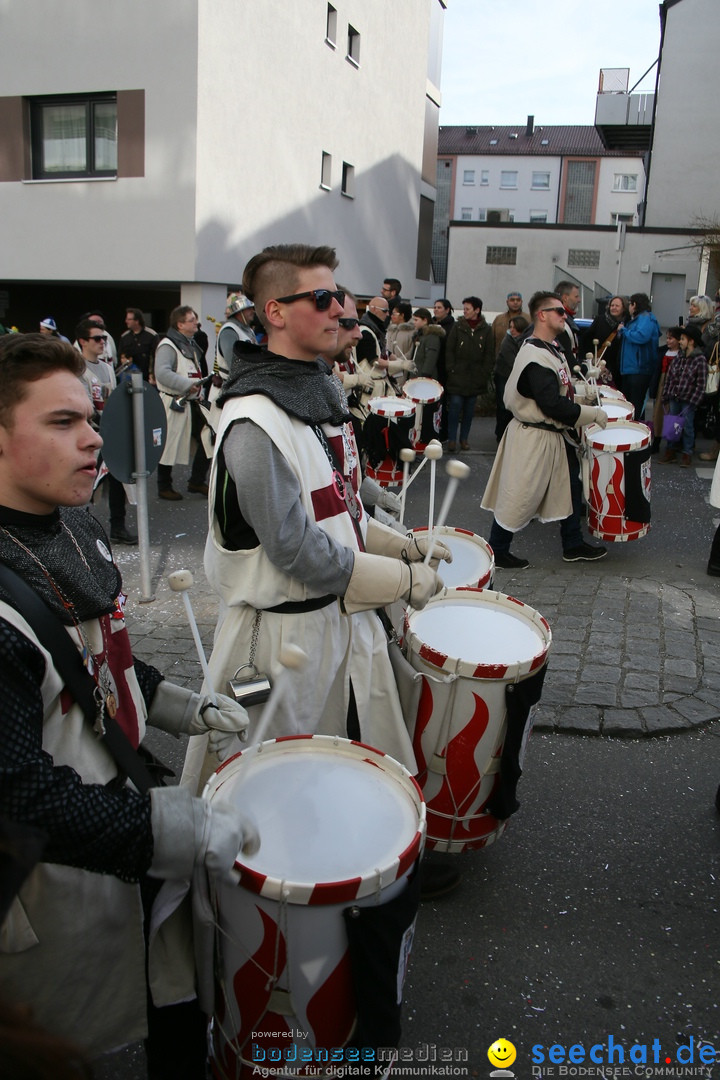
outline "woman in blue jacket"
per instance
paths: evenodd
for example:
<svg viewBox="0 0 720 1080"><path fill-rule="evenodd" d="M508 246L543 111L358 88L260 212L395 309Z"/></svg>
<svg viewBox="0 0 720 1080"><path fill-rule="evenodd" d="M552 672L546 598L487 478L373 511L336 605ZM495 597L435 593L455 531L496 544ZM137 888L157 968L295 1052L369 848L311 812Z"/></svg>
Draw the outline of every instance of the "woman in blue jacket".
<svg viewBox="0 0 720 1080"><path fill-rule="evenodd" d="M660 328L656 318L651 310L649 297L641 292L630 296L629 308L631 320L622 332L622 339L620 365L623 392L634 407L634 419L643 420L645 399L659 356L658 351Z"/></svg>

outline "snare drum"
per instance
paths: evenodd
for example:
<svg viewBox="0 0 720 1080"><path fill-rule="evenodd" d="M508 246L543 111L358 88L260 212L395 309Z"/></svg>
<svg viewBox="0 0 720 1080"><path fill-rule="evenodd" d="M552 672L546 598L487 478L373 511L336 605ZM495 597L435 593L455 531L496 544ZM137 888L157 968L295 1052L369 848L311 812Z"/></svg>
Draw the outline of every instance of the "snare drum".
<svg viewBox="0 0 720 1080"><path fill-rule="evenodd" d="M427 377L417 377L408 380L404 385L403 390L407 397L415 403L415 425L411 434L412 447L420 452L424 450L427 443L439 436L441 426L442 406L440 402L444 391L442 386L437 380ZM435 408L427 407L436 404Z"/></svg>
<svg viewBox="0 0 720 1080"><path fill-rule="evenodd" d="M631 420L610 420L605 429L590 424L585 430L585 443L586 463L584 467L588 506L588 527L593 536L606 541L618 542L639 539L646 535L650 526L650 502L652 437L647 425Z"/></svg>
<svg viewBox="0 0 720 1080"><path fill-rule="evenodd" d="M415 404L406 398L388 397L371 398L368 404L370 412L365 422L363 430L363 441L367 459L365 475L375 480L383 487L402 485L403 471L399 456L400 449L412 447L411 434L415 418Z"/></svg>
<svg viewBox="0 0 720 1080"><path fill-rule="evenodd" d="M259 1061L272 1064L274 1076L295 1078L310 1075L301 1065L300 1049L342 1047L349 1041L357 1020L356 992L345 924L346 910L380 906L400 895L423 850L426 811L418 785L400 763L378 751L345 739L318 735L281 738L252 746L226 761L209 780L203 797L228 800L254 813L262 841L255 856L239 856L240 885L217 885L218 1003L213 1021L211 1053L215 1076L246 1078L256 1074ZM414 911L406 928L398 930L398 971L392 973L392 1007L398 1007L414 927ZM332 1068L324 1076L337 1076Z"/></svg>
<svg viewBox="0 0 720 1080"><path fill-rule="evenodd" d="M494 575L494 554L491 547L483 538L468 530L446 526L434 528L434 535L451 550L453 558L451 563L441 562L438 568L438 572L447 588L468 587L482 589L493 587ZM413 533L419 536L427 536L428 528L424 526L413 529Z"/></svg>
<svg viewBox="0 0 720 1080"><path fill-rule="evenodd" d="M632 403L624 399L618 398L612 398L604 399L601 397L601 407L606 413L610 420L632 420L634 413L634 407Z"/></svg>
<svg viewBox="0 0 720 1080"><path fill-rule="evenodd" d="M604 399L608 400L619 401L627 400L621 390L605 385L599 385L599 390L601 401Z"/></svg>
<svg viewBox="0 0 720 1080"><path fill-rule="evenodd" d="M450 852L483 847L502 836L508 815L517 807L514 795L532 722L533 707L539 699L552 635L546 620L528 605L497 592L457 589L431 599L422 611L410 611L406 619L404 654L414 669L423 675L418 713L410 725L418 768L418 779L427 803L428 846Z"/></svg>

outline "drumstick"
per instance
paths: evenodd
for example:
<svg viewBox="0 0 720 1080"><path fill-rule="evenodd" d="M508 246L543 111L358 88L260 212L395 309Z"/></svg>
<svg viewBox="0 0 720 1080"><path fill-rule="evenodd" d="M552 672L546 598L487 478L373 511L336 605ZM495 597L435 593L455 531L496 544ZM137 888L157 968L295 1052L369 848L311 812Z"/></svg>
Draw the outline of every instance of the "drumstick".
<svg viewBox="0 0 720 1080"><path fill-rule="evenodd" d="M416 451L409 448L402 448L399 453L400 460L403 460L403 482L401 494L401 506L399 518L399 524L402 525L404 521L406 494L406 490L409 482L408 479L410 464L416 460Z"/></svg>
<svg viewBox="0 0 720 1080"><path fill-rule="evenodd" d="M431 464L429 503L428 530L429 535L432 534L434 513L436 463L442 456L443 451L441 443L437 440L431 440L427 445L424 451L425 456L430 460Z"/></svg>
<svg viewBox="0 0 720 1080"><path fill-rule="evenodd" d="M172 591L181 593L198 655L206 686L207 692L211 693L213 688L209 669L191 604L189 596L189 590L193 584L193 574L188 570L178 570L168 575L168 583Z"/></svg>
<svg viewBox="0 0 720 1080"><path fill-rule="evenodd" d="M413 473L409 478L407 482L407 489L411 485L426 463L428 459L424 457L417 469ZM416 451L411 451L414 453Z"/></svg>
<svg viewBox="0 0 720 1080"><path fill-rule="evenodd" d="M280 651L278 659L283 669L275 681L269 697L252 738L254 743L262 742L271 722L284 698L287 697L292 679L292 671L301 669L307 661L307 655L299 646L289 643L284 645Z"/></svg>
<svg viewBox="0 0 720 1080"><path fill-rule="evenodd" d="M436 526L438 529L445 525L449 512L459 481L466 478L470 472L469 466L465 463L456 459L447 461L446 470L449 480ZM425 564L429 564L435 544L435 531L431 528L429 532L429 545L424 560Z"/></svg>

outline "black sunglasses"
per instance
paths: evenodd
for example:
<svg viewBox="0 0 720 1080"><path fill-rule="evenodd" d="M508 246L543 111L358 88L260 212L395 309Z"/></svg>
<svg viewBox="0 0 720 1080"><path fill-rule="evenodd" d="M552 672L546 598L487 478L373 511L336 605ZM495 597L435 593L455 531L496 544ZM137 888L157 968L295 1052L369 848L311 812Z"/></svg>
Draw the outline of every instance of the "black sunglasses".
<svg viewBox="0 0 720 1080"><path fill-rule="evenodd" d="M291 303L304 298L310 298L314 301L317 311L328 311L334 298L342 308L345 302L345 292L341 290L316 289L275 299L277 303Z"/></svg>
<svg viewBox="0 0 720 1080"><path fill-rule="evenodd" d="M351 330L359 325L359 319L350 317L348 318L342 318L342 317L338 319L338 323L340 327L346 330Z"/></svg>
<svg viewBox="0 0 720 1080"><path fill-rule="evenodd" d="M90 336L89 340L94 341L98 341L105 342L106 340L106 335L101 335L103 336Z"/></svg>
<svg viewBox="0 0 720 1080"><path fill-rule="evenodd" d="M559 305L555 307L550 307L539 310L542 312L548 312L552 311L559 315L566 315L565 309Z"/></svg>

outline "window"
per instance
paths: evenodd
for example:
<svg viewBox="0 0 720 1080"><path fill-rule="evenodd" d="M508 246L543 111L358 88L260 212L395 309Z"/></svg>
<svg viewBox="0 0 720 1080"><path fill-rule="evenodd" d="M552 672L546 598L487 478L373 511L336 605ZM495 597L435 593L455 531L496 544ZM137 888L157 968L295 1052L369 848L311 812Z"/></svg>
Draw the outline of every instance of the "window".
<svg viewBox="0 0 720 1080"><path fill-rule="evenodd" d="M483 169L480 174L480 185L485 186L489 185L489 170Z"/></svg>
<svg viewBox="0 0 720 1080"><path fill-rule="evenodd" d="M481 207L478 211L478 221L483 222L487 222L487 210Z"/></svg>
<svg viewBox="0 0 720 1080"><path fill-rule="evenodd" d="M348 29L347 52L346 59L356 66L359 66L360 60L360 33L348 23Z"/></svg>
<svg viewBox="0 0 720 1080"><path fill-rule="evenodd" d="M323 152L322 155L320 187L325 190L330 190L331 186L331 177L332 157L329 153Z"/></svg>
<svg viewBox="0 0 720 1080"><path fill-rule="evenodd" d="M600 251L589 249L569 249L568 254L568 266L574 267L593 268L599 268L600 264Z"/></svg>
<svg viewBox="0 0 720 1080"><path fill-rule="evenodd" d="M475 185L475 170L464 170L463 175L463 185Z"/></svg>
<svg viewBox="0 0 720 1080"><path fill-rule="evenodd" d="M619 223L632 224L634 220L634 214L630 213L615 213L614 211L611 215L611 224L616 225Z"/></svg>
<svg viewBox="0 0 720 1080"><path fill-rule="evenodd" d="M548 214L546 210L530 210L529 215L529 223L547 223Z"/></svg>
<svg viewBox="0 0 720 1080"><path fill-rule="evenodd" d="M637 192L637 174L615 174L614 177L613 191L620 191Z"/></svg>
<svg viewBox="0 0 720 1080"><path fill-rule="evenodd" d="M505 265L516 265L517 247L493 246L488 246L486 250L486 264Z"/></svg>
<svg viewBox="0 0 720 1080"><path fill-rule="evenodd" d="M517 171L501 171L501 175L500 188L517 188L517 179L518 175Z"/></svg>
<svg viewBox="0 0 720 1080"><path fill-rule="evenodd" d="M533 189L550 189L550 172L534 172L532 174L532 183L531 185Z"/></svg>
<svg viewBox="0 0 720 1080"><path fill-rule="evenodd" d="M327 44L334 48L337 36L337 11L333 5L328 3L327 7L326 30L326 35L325 40Z"/></svg>
<svg viewBox="0 0 720 1080"><path fill-rule="evenodd" d="M30 119L32 138L32 174L34 179L112 177L117 175L118 162L117 145L117 100L115 94L57 96L50 98L38 98L30 100Z"/></svg>
<svg viewBox="0 0 720 1080"><path fill-rule="evenodd" d="M355 171L354 166L346 162L343 162L342 171L342 180L341 193L346 197L354 198L355 192Z"/></svg>
<svg viewBox="0 0 720 1080"><path fill-rule="evenodd" d="M566 185L562 221L567 224L590 224L592 219L596 179L596 162L592 160L570 160L567 162Z"/></svg>
<svg viewBox="0 0 720 1080"><path fill-rule="evenodd" d="M460 220L467 221L472 220L472 207L461 207L461 216Z"/></svg>

